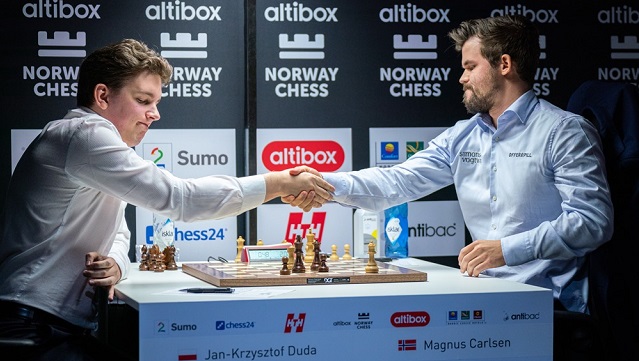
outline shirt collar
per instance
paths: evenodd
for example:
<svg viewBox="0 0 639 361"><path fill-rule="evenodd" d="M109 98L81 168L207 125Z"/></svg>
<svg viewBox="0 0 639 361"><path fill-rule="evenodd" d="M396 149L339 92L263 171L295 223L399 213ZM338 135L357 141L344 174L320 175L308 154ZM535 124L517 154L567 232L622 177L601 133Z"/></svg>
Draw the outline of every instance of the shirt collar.
<svg viewBox="0 0 639 361"><path fill-rule="evenodd" d="M523 94L504 111L498 118L498 122L507 119L518 119L521 123L525 124L528 118L539 101L532 89ZM484 131L488 131L492 126L492 121L490 117L487 113L477 113L470 119L474 119L480 128Z"/></svg>

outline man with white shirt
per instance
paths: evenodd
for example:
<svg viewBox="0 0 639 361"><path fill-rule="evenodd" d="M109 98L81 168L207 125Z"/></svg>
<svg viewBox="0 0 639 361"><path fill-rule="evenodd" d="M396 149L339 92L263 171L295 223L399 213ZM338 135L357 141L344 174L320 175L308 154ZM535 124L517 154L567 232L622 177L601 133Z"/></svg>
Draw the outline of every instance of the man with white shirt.
<svg viewBox="0 0 639 361"><path fill-rule="evenodd" d="M88 56L80 67L78 82L78 108L72 110L62 119L48 123L24 153L15 170L10 183L4 213L0 219L0 339L28 340L36 345L23 350L43 359L87 359L92 352L99 357L105 356L102 350L91 350L84 341L69 343L69 339L84 335L97 328L96 287L106 288L109 300L113 298L115 284L128 275L130 233L124 217L126 204L131 204L185 222L236 216L276 197L290 196L291 201L308 211L331 198L332 187L317 174L307 173L295 177L284 171L244 177L210 176L193 179L181 179L143 159L131 148L140 143L152 123L160 119L158 104L162 97L162 87L170 81L172 68L166 60L139 41L126 39L97 50ZM57 345L61 347L62 358L56 352Z"/></svg>

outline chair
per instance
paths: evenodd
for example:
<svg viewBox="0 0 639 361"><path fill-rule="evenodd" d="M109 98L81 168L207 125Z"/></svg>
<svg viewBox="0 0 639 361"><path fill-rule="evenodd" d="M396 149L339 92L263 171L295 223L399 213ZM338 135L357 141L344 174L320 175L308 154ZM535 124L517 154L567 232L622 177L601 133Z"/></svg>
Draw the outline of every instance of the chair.
<svg viewBox="0 0 639 361"><path fill-rule="evenodd" d="M615 214L613 238L588 255L589 287L589 305L590 315L586 317L590 330L575 328L574 332L591 332L595 344L593 352L601 351L601 354L590 358L600 360L639 360L639 299L633 297L632 289L635 283L636 263L639 247L636 234L639 224L639 90L634 84L593 80L585 82L571 95L566 110L582 115L596 126L601 137L606 164L607 175ZM584 315L555 314L560 317L567 317L568 322L584 325Z"/></svg>

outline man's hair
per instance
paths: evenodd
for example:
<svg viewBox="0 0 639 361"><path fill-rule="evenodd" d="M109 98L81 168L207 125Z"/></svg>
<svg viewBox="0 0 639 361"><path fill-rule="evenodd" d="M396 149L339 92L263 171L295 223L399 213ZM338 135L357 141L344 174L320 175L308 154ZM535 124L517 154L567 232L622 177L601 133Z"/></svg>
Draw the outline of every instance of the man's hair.
<svg viewBox="0 0 639 361"><path fill-rule="evenodd" d="M80 67L78 78L77 105L89 107L94 103L93 92L96 85L101 83L116 91L122 89L129 80L143 73L147 72L160 76L163 86L170 82L173 67L161 56L142 42L132 39L125 39L115 43L111 44L98 49L85 58Z"/></svg>
<svg viewBox="0 0 639 361"><path fill-rule="evenodd" d="M481 54L494 68L498 65L503 54L510 55L516 70L522 80L532 86L540 55L539 34L537 29L525 16L507 16L481 18L462 22L458 28L449 32L448 36L453 40L456 50L460 52L465 42L472 37L477 37L481 42Z"/></svg>

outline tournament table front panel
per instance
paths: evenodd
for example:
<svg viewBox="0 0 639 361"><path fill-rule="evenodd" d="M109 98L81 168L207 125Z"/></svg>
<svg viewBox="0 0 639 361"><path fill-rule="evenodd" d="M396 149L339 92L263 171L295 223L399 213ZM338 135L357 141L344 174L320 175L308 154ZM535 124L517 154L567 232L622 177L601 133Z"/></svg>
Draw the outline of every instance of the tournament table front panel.
<svg viewBox="0 0 639 361"><path fill-rule="evenodd" d="M126 322L134 322L140 334L136 351L140 360L209 360L226 359L351 360L355 359L450 360L552 360L552 292L546 289L487 277L472 278L463 275L456 269L410 258L392 263L428 274L428 280L423 282L408 282L248 287L236 287L233 294L188 294L179 290L190 287L215 287L182 271L142 272L134 268L128 278L116 287L117 302L133 310L138 316L108 326L114 329L127 328Z"/></svg>

